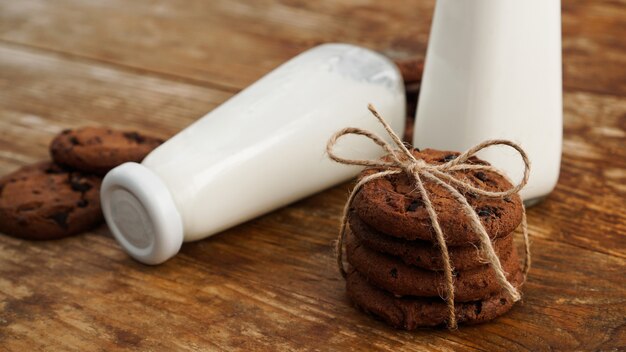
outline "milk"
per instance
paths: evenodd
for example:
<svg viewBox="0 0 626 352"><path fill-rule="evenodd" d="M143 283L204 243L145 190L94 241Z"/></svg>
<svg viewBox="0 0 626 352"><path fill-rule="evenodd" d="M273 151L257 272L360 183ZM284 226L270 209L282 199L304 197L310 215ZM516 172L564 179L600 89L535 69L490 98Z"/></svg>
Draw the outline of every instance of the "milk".
<svg viewBox="0 0 626 352"><path fill-rule="evenodd" d="M405 110L404 86L395 65L381 55L365 49L345 44L327 44L309 50L279 67L182 131L148 155L141 164L127 163L111 171L102 182L102 201L104 214L112 233L127 252L137 260L150 264L159 264L177 253L182 242L199 240L351 178L360 171L360 167L348 167L331 162L325 155L326 142L334 132L347 126L358 127L375 131L382 136L386 135L367 109L367 104L372 102L398 134L404 130ZM338 147L338 152L347 157L376 158L381 156L380 148L364 139L349 135Z"/></svg>
<svg viewBox="0 0 626 352"><path fill-rule="evenodd" d="M469 1L437 0L426 59L417 112L413 142L415 146L462 151L486 139L509 139L520 144L529 155L532 165L529 182L520 194L529 203L539 200L553 190L559 176L562 136L562 93L560 11L560 0L475 0ZM515 180L520 180L524 165L515 152L498 147L479 153L486 159L505 171Z"/></svg>

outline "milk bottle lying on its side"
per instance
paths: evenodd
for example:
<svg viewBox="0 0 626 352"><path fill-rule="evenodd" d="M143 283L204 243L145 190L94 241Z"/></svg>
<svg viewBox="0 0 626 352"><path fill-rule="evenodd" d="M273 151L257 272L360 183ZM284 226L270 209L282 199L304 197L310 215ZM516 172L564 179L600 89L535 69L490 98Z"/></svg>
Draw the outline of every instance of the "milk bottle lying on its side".
<svg viewBox="0 0 626 352"><path fill-rule="evenodd" d="M367 104L372 103L398 133L404 130L405 102L403 81L395 65L383 56L369 50L346 44L327 44L310 49L282 65L173 137L148 155L142 163L126 163L110 171L103 181L101 193L103 211L111 232L126 251L136 260L149 264L158 264L177 254L183 241L199 240L346 180L356 175L361 169L331 162L325 155L326 142L334 132L347 126L365 128L386 135L367 109ZM364 139L349 136L338 145L338 152L353 158L375 158L381 156L380 148Z"/></svg>

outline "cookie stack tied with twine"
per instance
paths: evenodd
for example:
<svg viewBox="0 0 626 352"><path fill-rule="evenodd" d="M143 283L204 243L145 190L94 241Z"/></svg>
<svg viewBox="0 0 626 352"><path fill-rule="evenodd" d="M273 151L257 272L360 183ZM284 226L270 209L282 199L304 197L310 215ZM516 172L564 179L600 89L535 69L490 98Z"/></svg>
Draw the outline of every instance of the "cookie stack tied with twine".
<svg viewBox="0 0 626 352"><path fill-rule="evenodd" d="M485 141L462 153L407 148L370 104L369 109L384 127L395 144L395 148L373 133L357 128L346 128L334 134L328 142L327 151L331 159L342 164L366 166L345 205L337 246L337 264L346 281L348 295L358 307L382 319L394 327L410 330L420 327L445 325L454 330L458 323L479 323L493 319L507 312L521 298L520 289L531 266L525 209L518 193L528 181L530 164L525 152L515 143L504 140ZM494 145L510 146L519 153L525 165L523 180L516 187L502 172L474 156L478 151ZM370 139L385 150L386 155L378 160L356 160L343 158L334 154L333 147L341 137L350 134L361 135ZM518 254L513 241L513 231L521 225L524 242L524 264L520 265ZM343 260L344 243L350 268L346 270Z"/></svg>

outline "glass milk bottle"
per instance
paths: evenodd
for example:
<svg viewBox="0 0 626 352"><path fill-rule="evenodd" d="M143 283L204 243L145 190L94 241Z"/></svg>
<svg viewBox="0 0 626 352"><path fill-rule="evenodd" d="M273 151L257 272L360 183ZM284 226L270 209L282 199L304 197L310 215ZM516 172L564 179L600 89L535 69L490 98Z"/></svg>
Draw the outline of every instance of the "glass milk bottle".
<svg viewBox="0 0 626 352"><path fill-rule="evenodd" d="M532 163L529 183L521 193L527 204L536 202L550 193L555 186L559 175L562 137L562 92L560 10L560 0L475 0L469 1L437 0L427 53L416 119L413 144L419 147L431 147L441 149L464 150L486 139L509 139L520 144L528 154ZM479 154L494 165L503 169L515 180L520 180L523 170L521 162L514 152L501 148L491 148Z"/></svg>
<svg viewBox="0 0 626 352"><path fill-rule="evenodd" d="M272 210L354 177L360 169L331 162L324 153L327 140L334 132L347 126L370 129L384 136L383 130L367 109L368 102L374 104L396 132L404 131L405 103L403 81L395 65L383 56L369 50L346 44L326 44L306 51L274 70L179 133L148 155L142 163L126 163L110 171L104 179L101 191L103 211L109 228L122 247L135 259L148 264L159 264L177 253L183 241L199 240ZM381 153L380 148L364 139L347 137L337 148L351 157L377 158Z"/></svg>

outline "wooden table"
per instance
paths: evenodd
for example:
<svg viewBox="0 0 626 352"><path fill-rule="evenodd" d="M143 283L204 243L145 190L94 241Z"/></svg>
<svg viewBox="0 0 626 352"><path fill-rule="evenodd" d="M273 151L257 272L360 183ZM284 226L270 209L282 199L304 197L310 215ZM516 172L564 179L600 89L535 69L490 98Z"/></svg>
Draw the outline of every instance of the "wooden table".
<svg viewBox="0 0 626 352"><path fill-rule="evenodd" d="M626 34L626 5L624 1L563 1L564 104L565 130L561 177L555 191L543 203L529 210L534 266L524 290L524 302L493 323L453 330L396 331L354 309L346 299L343 281L336 270L331 244L336 234L341 209L351 184L336 187L203 241L184 245L181 254L161 266L151 267L137 263L124 254L104 226L90 233L58 241L31 242L0 235L0 350L110 351L115 349L158 350L503 350L626 350ZM424 56L433 6L433 0L361 1L110 0L106 1L68 0L9 0L0 2L0 175L28 163L48 158L47 145L53 136L64 128L98 124L141 130L169 137L287 59L319 43L333 41L357 43L397 57Z"/></svg>

